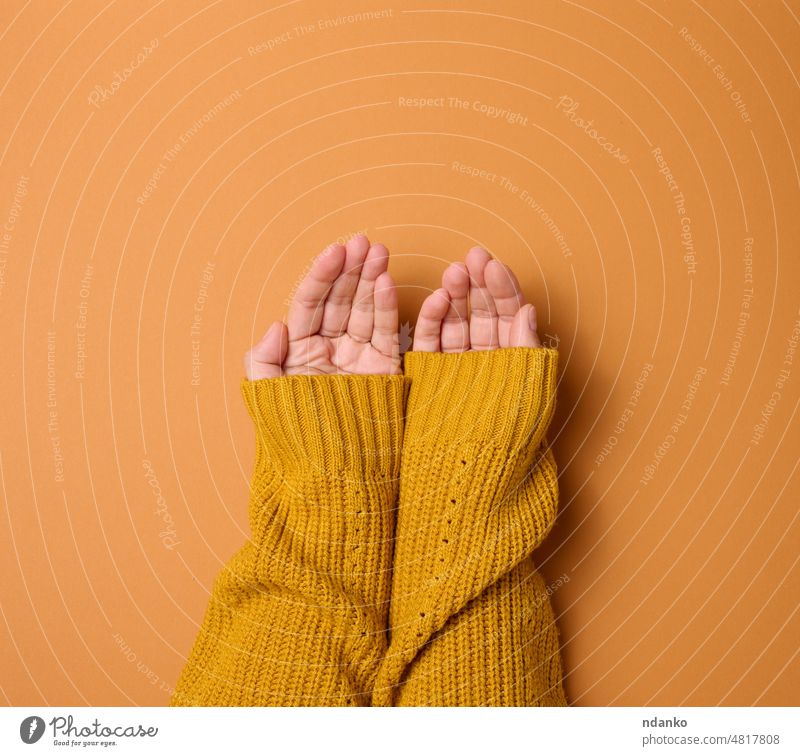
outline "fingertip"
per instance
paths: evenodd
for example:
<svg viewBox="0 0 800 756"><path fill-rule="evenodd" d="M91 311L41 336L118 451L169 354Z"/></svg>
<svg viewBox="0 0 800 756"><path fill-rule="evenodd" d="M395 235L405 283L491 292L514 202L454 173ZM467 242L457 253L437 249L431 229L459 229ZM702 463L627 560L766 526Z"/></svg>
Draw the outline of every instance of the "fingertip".
<svg viewBox="0 0 800 756"><path fill-rule="evenodd" d="M325 248L318 256L314 262L314 266L319 268L326 279L333 279L340 273L344 264L346 257L346 250L344 246L338 243L334 243Z"/></svg>
<svg viewBox="0 0 800 756"><path fill-rule="evenodd" d="M454 261L449 264L445 271L447 273L455 277L456 276L461 277L468 276L468 272L467 267L465 263L461 261Z"/></svg>
<svg viewBox="0 0 800 756"><path fill-rule="evenodd" d="M327 257L339 255L346 250L345 249L344 245L334 242L325 247L320 254L319 257Z"/></svg>
<svg viewBox="0 0 800 756"><path fill-rule="evenodd" d="M359 232L350 237L345 244L355 243L361 246L365 241L368 248L370 243L368 238L366 234L362 232Z"/></svg>
<svg viewBox="0 0 800 756"><path fill-rule="evenodd" d="M515 291L519 291L519 283L511 268L495 258L486 263L485 273L487 285L493 288L505 291L512 287Z"/></svg>
<svg viewBox="0 0 800 756"><path fill-rule="evenodd" d="M484 248L480 246L473 246L468 252L466 256L466 264L468 268L472 267L474 265L479 264L484 267L492 258L491 254Z"/></svg>
<svg viewBox="0 0 800 756"><path fill-rule="evenodd" d="M503 280L502 265L499 261L492 259L487 262L484 268L484 278L486 286L493 296L499 285Z"/></svg>
<svg viewBox="0 0 800 756"><path fill-rule="evenodd" d="M509 333L509 347L540 347L541 343L536 332L536 315L534 306L531 304L526 304L521 307L516 314L513 319Z"/></svg>
<svg viewBox="0 0 800 756"><path fill-rule="evenodd" d="M397 290L391 274L386 271L378 276L375 282L375 286L374 295L376 306L380 303L383 307L396 305L397 301Z"/></svg>
<svg viewBox="0 0 800 756"><path fill-rule="evenodd" d="M246 375L249 380L255 380L263 378L279 377L282 372L282 366L288 351L288 330L286 324L282 321L277 321L272 323L258 343L245 353L244 360L244 366Z"/></svg>
<svg viewBox="0 0 800 756"><path fill-rule="evenodd" d="M345 246L348 254L352 256L356 260L363 260L366 256L370 248L370 243L368 238L363 234L358 234L352 237L347 241Z"/></svg>
<svg viewBox="0 0 800 756"><path fill-rule="evenodd" d="M389 252L388 248L384 245L380 243L377 243L370 245L368 252L370 257L381 258L388 258Z"/></svg>
<svg viewBox="0 0 800 756"><path fill-rule="evenodd" d="M380 274L384 272L388 269L389 253L387 248L381 244L373 244L367 252L362 271L362 278L369 280L376 280Z"/></svg>
<svg viewBox="0 0 800 756"><path fill-rule="evenodd" d="M535 333L537 333L538 325L538 318L536 309L534 305L530 303L529 308L529 312L528 316L530 329Z"/></svg>
<svg viewBox="0 0 800 756"><path fill-rule="evenodd" d="M490 273L494 276L503 275L507 270L506 266L499 260L493 258L487 262L485 268L487 275Z"/></svg>
<svg viewBox="0 0 800 756"><path fill-rule="evenodd" d="M447 289L443 288L439 288L430 294L424 301L420 310L420 316L433 320L439 320L443 319L449 310L451 300Z"/></svg>
<svg viewBox="0 0 800 756"><path fill-rule="evenodd" d="M469 288L470 276L466 265L462 262L453 262L445 270L442 277L442 281L443 285L451 295L458 297L465 296Z"/></svg>
<svg viewBox="0 0 800 756"><path fill-rule="evenodd" d="M286 323L282 320L272 322L262 341L272 353L278 357L277 362L282 363L285 359L288 348L288 329Z"/></svg>
<svg viewBox="0 0 800 756"><path fill-rule="evenodd" d="M484 270L489 261L492 259L488 251L481 247L477 246L470 249L466 256L466 267L470 276L472 285L480 287L484 286Z"/></svg>

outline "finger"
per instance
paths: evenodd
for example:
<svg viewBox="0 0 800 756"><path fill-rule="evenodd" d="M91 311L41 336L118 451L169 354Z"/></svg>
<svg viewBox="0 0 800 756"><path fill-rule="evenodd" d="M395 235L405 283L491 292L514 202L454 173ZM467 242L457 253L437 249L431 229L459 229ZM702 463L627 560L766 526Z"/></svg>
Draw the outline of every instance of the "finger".
<svg viewBox="0 0 800 756"><path fill-rule="evenodd" d="M447 290L450 301L450 306L441 327L441 348L443 352L460 352L467 351L470 347L468 296L470 285L470 277L466 266L462 263L453 263L445 270L442 280L443 287Z"/></svg>
<svg viewBox="0 0 800 756"><path fill-rule="evenodd" d="M373 299L374 303L374 323L371 341L374 348L383 354L399 360L399 323L397 291L391 275L387 272L382 272L376 280Z"/></svg>
<svg viewBox="0 0 800 756"><path fill-rule="evenodd" d="M470 313L470 344L472 350L482 350L493 349L499 347L497 315L493 298L488 289L485 278L485 269L492 257L484 248L476 247L467 252L466 264L470 277L470 291L469 295Z"/></svg>
<svg viewBox="0 0 800 756"><path fill-rule="evenodd" d="M245 355L244 364L246 376L250 380L258 380L264 378L273 378L282 376L282 365L286 357L288 346L288 334L286 325L282 322L275 322L270 327L260 341L251 348Z"/></svg>
<svg viewBox="0 0 800 756"><path fill-rule="evenodd" d="M518 281L516 277L509 267L497 260L491 260L485 267L485 278L488 290L493 299L498 318L498 339L500 348L509 346L509 333L513 319L525 302L525 298Z"/></svg>
<svg viewBox="0 0 800 756"><path fill-rule="evenodd" d="M537 333L537 324L535 307L531 304L526 304L521 307L513 318L509 328L509 342L506 346L515 347L541 347L542 345Z"/></svg>
<svg viewBox="0 0 800 756"><path fill-rule="evenodd" d="M441 288L435 291L425 299L420 309L414 333L413 351L437 352L441 350L441 334L442 322L451 306L447 289Z"/></svg>
<svg viewBox="0 0 800 756"><path fill-rule="evenodd" d="M347 328L348 334L356 341L367 343L372 339L375 306L373 298L377 278L388 269L388 251L384 245L376 244L370 247L362 267L360 278L353 301Z"/></svg>
<svg viewBox="0 0 800 756"><path fill-rule="evenodd" d="M353 300L361 274L363 264L370 246L367 238L361 234L349 240L346 244L346 256L343 268L326 299L320 331L321 336L336 337L344 333L347 329Z"/></svg>
<svg viewBox="0 0 800 756"><path fill-rule="evenodd" d="M346 252L342 245L334 244L322 252L314 261L310 270L299 286L291 303L287 320L289 338L293 341L305 338L318 332L322 322L324 303L345 262Z"/></svg>

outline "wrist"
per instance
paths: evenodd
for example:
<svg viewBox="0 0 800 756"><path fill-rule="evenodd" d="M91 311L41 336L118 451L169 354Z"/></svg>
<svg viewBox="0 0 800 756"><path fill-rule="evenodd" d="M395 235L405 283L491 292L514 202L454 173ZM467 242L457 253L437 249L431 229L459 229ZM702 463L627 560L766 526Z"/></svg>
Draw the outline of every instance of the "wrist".
<svg viewBox="0 0 800 756"><path fill-rule="evenodd" d="M429 445L438 449L466 444L474 446L495 445L511 452L539 444L551 421L556 402L558 351L551 348L516 347L493 350L458 353L411 352L405 355L405 375L411 380L412 388L406 415L406 443Z"/></svg>
<svg viewBox="0 0 800 756"><path fill-rule="evenodd" d="M391 476L398 474L403 432L403 410L408 380L402 375L337 375L314 376L297 375L241 382L241 393L256 430L259 455L274 467L285 472L303 471L324 474L337 473L351 477Z"/></svg>

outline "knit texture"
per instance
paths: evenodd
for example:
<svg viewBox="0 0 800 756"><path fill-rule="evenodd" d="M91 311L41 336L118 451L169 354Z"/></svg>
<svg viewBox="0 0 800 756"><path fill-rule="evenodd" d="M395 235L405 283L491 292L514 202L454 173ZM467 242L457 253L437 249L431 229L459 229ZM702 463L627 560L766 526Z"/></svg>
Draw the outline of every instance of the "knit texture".
<svg viewBox="0 0 800 756"><path fill-rule="evenodd" d="M403 410L409 381L402 376L332 376L292 376L241 382L242 395L256 429L256 454L249 507L250 540L236 553L215 580L205 617L171 700L170 705L302 706L368 705L378 668L386 650L393 532L403 427Z"/></svg>
<svg viewBox="0 0 800 756"><path fill-rule="evenodd" d="M535 569L531 555L554 523L558 494L556 466L545 437L555 407L557 350L545 348L513 348L456 354L410 352L405 358L405 373L412 383L407 405L391 595L390 628L391 643L377 675L372 701L374 705L445 706L526 705L566 705L556 629L545 584Z"/></svg>

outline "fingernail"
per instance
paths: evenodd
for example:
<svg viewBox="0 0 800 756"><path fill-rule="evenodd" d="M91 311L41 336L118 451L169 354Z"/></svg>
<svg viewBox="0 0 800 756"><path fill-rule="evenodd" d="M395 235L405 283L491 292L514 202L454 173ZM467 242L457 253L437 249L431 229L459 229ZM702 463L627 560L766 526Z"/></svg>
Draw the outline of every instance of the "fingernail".
<svg viewBox="0 0 800 756"><path fill-rule="evenodd" d="M529 305L528 319L530 328L532 331L536 332L537 328L537 319L535 307L533 305Z"/></svg>

